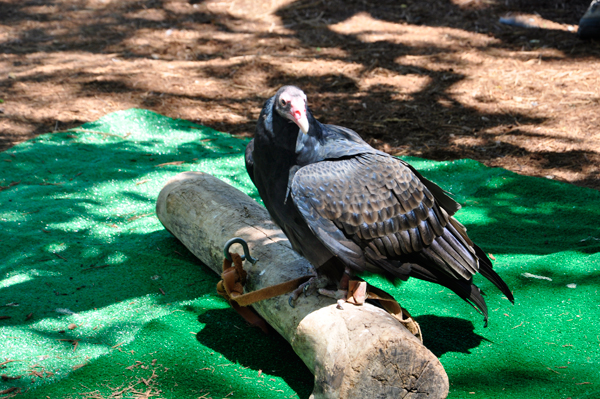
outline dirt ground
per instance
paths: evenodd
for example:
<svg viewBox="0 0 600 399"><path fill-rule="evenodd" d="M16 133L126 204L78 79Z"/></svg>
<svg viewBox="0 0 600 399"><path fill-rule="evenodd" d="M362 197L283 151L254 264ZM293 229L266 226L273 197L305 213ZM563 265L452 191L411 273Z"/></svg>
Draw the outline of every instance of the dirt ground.
<svg viewBox="0 0 600 399"><path fill-rule="evenodd" d="M171 117L187 119L238 135L251 136L263 102L283 84L296 84L305 90L314 114L323 122L351 127L376 147L392 154L413 155L439 160L469 158L527 175L542 176L600 190L600 42L583 42L576 37L577 24L590 0L402 0L398 1L286 0L0 0L0 149L4 160L14 145L39 134L71 128L114 111L135 107L150 109ZM501 17L526 23L529 27L501 24Z"/></svg>

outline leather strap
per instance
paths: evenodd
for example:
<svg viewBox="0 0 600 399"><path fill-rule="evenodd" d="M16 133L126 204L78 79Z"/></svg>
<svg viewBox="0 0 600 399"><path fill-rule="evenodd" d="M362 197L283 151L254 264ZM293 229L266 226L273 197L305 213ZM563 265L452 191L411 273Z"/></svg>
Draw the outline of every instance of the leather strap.
<svg viewBox="0 0 600 399"><path fill-rule="evenodd" d="M414 335L423 343L422 333L419 324L415 321L407 310L401 307L397 301L390 295L386 292L369 284L365 281L359 280L350 280L349 285L347 301L356 304L363 304L365 299L378 300L381 305L389 314L395 318L409 330Z"/></svg>
<svg viewBox="0 0 600 399"><path fill-rule="evenodd" d="M243 288L246 282L247 274L242 266L242 260L239 254L235 253L230 253L233 262L226 259L223 262L223 268L222 279L217 285L217 292L226 299L235 310L247 321L251 324L260 328L263 332L268 333L267 323L257 314L252 309L247 306L262 300L268 299L291 292L313 276L305 276L286 282L247 293L245 293Z"/></svg>
<svg viewBox="0 0 600 399"><path fill-rule="evenodd" d="M232 260L224 259L223 264L222 280L217 283L217 292L226 299L233 308L249 323L260 328L263 332L268 333L268 325L264 319L247 306L262 300L268 299L291 292L314 276L305 276L286 282L244 294L244 287L248 273L243 269L241 256L236 253L230 253ZM378 300L382 307L402 324L422 342L422 337L420 327L407 310L401 307L393 297L384 291L372 286L361 280L350 280L347 301L354 304L363 304L365 298L369 299Z"/></svg>

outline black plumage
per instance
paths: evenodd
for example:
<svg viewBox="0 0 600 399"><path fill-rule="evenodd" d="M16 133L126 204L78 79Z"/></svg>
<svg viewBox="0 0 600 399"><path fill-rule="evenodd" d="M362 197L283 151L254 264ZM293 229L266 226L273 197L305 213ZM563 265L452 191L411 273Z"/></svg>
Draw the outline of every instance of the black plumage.
<svg viewBox="0 0 600 399"><path fill-rule="evenodd" d="M425 178L409 164L371 147L352 130L338 126L322 124L315 119L306 105L306 96L298 87L284 86L266 102L258 120L255 136L246 149L246 167L271 217L284 232L295 249L317 267L334 262L356 271L367 270L406 280L410 276L446 286L483 313L487 323L487 307L479 289L473 283L473 277L478 271L493 283L513 302L513 297L508 287L493 269L491 262L482 250L469 239L464 228L452 215L461 207L438 186Z"/></svg>

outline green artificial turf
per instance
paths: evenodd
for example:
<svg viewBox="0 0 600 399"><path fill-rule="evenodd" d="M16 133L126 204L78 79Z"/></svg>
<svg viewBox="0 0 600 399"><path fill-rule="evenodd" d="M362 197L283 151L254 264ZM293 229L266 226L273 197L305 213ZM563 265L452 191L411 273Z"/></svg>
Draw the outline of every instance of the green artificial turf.
<svg viewBox="0 0 600 399"><path fill-rule="evenodd" d="M114 113L74 130L43 135L0 153L0 361L13 360L0 366L0 391L18 388L0 397L21 392L19 398L290 398L309 398L313 377L283 339L249 327L216 293L217 274L205 267L162 227L154 213L156 196L169 178L182 171L206 171L259 199L243 168L243 151L247 141L181 120L175 120L144 110L133 109ZM420 321L427 346L439 357L451 380L450 398L600 398L600 229L600 192L544 179L520 176L505 170L488 168L472 160L436 162L412 158L406 160L451 192L464 207L457 215L475 241L495 258L495 268L516 294L514 307L481 275L475 279L486 293L491 325L483 329L483 317L447 289L413 279L396 286L372 275L367 279L392 293Z"/></svg>

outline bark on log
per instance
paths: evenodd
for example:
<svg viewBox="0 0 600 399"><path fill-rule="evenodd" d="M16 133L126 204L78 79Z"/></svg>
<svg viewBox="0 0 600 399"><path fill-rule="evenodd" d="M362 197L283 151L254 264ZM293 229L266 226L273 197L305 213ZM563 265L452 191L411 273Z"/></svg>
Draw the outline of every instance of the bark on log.
<svg viewBox="0 0 600 399"><path fill-rule="evenodd" d="M345 398L446 398L449 387L448 378L439 360L402 325L383 310L369 304L358 306L346 304L342 310L338 309L334 300L321 296L301 296L293 309L288 304L288 296L284 295L254 304L254 309L277 331L286 339L315 376L315 384L311 399ZM248 196L211 175L195 172L185 172L171 179L161 191L157 201L157 215L162 224L205 264L217 273L221 273L224 243L232 237L241 237L248 243L252 256L260 260L254 265L244 261L244 269L249 273L246 290L250 291L277 284L312 273L312 266L292 249L285 235L270 219L267 211ZM235 245L230 250L243 254L241 246Z"/></svg>

